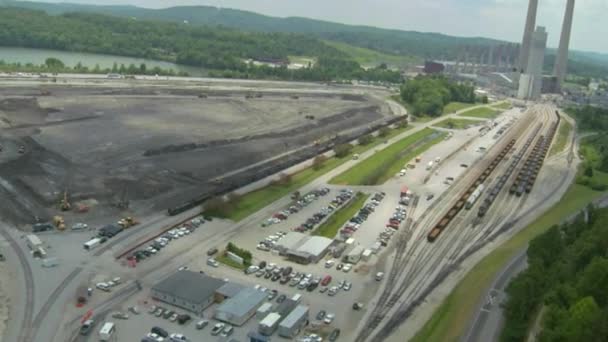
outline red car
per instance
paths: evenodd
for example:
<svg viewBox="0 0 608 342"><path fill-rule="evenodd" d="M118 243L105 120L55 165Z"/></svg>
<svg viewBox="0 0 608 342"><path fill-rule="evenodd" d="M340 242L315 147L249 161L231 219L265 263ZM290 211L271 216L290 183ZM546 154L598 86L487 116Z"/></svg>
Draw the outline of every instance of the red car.
<svg viewBox="0 0 608 342"><path fill-rule="evenodd" d="M330 275L327 275L322 279L321 284L322 286L326 286L331 282L332 278Z"/></svg>
<svg viewBox="0 0 608 342"><path fill-rule="evenodd" d="M400 227L396 224L392 223L388 223L386 226L394 229L398 229Z"/></svg>

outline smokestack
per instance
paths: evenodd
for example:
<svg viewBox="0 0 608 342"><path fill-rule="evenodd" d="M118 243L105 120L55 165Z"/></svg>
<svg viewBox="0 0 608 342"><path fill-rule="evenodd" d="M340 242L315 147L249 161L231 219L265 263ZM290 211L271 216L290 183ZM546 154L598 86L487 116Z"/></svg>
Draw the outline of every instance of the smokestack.
<svg viewBox="0 0 608 342"><path fill-rule="evenodd" d="M528 9L526 22L524 31L520 53L519 58L519 72L524 73L526 72L530 50L530 46L533 32L535 28L538 3L538 0L530 0Z"/></svg>
<svg viewBox="0 0 608 342"><path fill-rule="evenodd" d="M554 68L554 75L557 79L557 85L558 89L561 89L561 85L564 79L565 78L568 60L569 42L570 40L575 0L568 0L564 17L558 52L557 53L556 60Z"/></svg>

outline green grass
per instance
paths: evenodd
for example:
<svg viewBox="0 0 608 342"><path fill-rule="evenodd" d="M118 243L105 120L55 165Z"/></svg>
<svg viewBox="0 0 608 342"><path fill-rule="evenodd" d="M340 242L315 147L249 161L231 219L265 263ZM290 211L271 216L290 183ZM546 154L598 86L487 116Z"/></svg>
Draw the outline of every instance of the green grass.
<svg viewBox="0 0 608 342"><path fill-rule="evenodd" d="M238 263L239 262L236 262L225 255L221 255L216 258L215 259L219 262L228 266L236 269L243 270L247 267L246 266Z"/></svg>
<svg viewBox="0 0 608 342"><path fill-rule="evenodd" d="M508 101L502 101L504 102L499 102L491 105L492 107L505 110L511 108L511 103Z"/></svg>
<svg viewBox="0 0 608 342"><path fill-rule="evenodd" d="M411 341L416 342L434 342L457 341L466 331L480 298L491 284L499 271L520 251L525 248L530 240L542 233L552 226L561 222L573 213L583 208L594 199L602 195L602 192L597 192L577 184L573 184L559 202L537 219L480 261L461 281L435 312L431 318L422 328Z"/></svg>
<svg viewBox="0 0 608 342"><path fill-rule="evenodd" d="M412 159L443 139L444 133L442 133L432 140L427 142L411 151L403 156L399 156L402 152L413 144L423 140L432 134L437 132L429 128L426 128L418 132L396 142L390 146L382 150L341 174L330 180L331 184L356 185L368 185L381 184L390 178L400 170L406 162ZM382 171L382 174L378 174L378 170ZM370 182L372 176L376 178ZM378 169L381 165L383 169Z"/></svg>
<svg viewBox="0 0 608 342"><path fill-rule="evenodd" d="M310 168L305 169L297 173L292 175L292 179L289 185L270 185L243 195L230 212L226 215L215 212L204 212L208 215L230 219L235 221L239 221L263 208L281 198L286 196L351 159L353 154L360 154L381 144L385 141L412 128L411 127L391 129L387 137L376 137L369 145L356 145L348 156L341 158L328 158L322 167L317 170Z"/></svg>
<svg viewBox="0 0 608 342"><path fill-rule="evenodd" d="M353 46L345 43L333 41L325 41L326 44L335 48L345 53L351 57L361 65L374 67L384 63L390 66L402 68L416 64L422 61L419 57L412 56L394 55L383 53L369 49Z"/></svg>
<svg viewBox="0 0 608 342"><path fill-rule="evenodd" d="M483 122L475 120L459 119L454 119L450 118L439 122L432 126L450 129L464 129L470 126L475 125L482 123Z"/></svg>
<svg viewBox="0 0 608 342"><path fill-rule="evenodd" d="M346 206L340 208L334 213L320 226L313 232L313 235L323 236L332 239L335 237L339 229L362 208L369 195L364 193L358 192L353 200L349 202Z"/></svg>
<svg viewBox="0 0 608 342"><path fill-rule="evenodd" d="M475 103L471 103L453 102L449 102L443 109L443 114L448 114L456 112L460 110L468 108L476 105Z"/></svg>
<svg viewBox="0 0 608 342"><path fill-rule="evenodd" d="M572 124L565 120L561 120L560 125L556 139L549 153L549 156L563 151L568 141L568 138L572 129Z"/></svg>
<svg viewBox="0 0 608 342"><path fill-rule="evenodd" d="M472 109L459 114L459 116L461 116L483 118L491 119L497 117L500 113L500 112L488 107L480 107L478 108Z"/></svg>
<svg viewBox="0 0 608 342"><path fill-rule="evenodd" d="M288 56L288 59L290 63L297 63L301 64L306 65L310 62L313 66L316 62L316 58L312 57L302 56Z"/></svg>

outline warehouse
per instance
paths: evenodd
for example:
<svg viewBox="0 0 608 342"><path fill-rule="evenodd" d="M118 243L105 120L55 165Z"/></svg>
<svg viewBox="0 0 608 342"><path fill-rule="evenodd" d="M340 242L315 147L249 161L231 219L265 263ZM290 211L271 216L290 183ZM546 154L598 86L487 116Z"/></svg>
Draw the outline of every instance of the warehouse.
<svg viewBox="0 0 608 342"><path fill-rule="evenodd" d="M292 338L299 334L301 328L308 324L309 307L302 305L298 305L279 325L278 330L278 334L283 337Z"/></svg>
<svg viewBox="0 0 608 342"><path fill-rule="evenodd" d="M281 245L280 250L283 250L282 254L286 255L288 259L303 264L315 263L323 258L333 243L333 240L319 236L309 236L302 234L303 236L300 240L295 237L290 237L288 233L284 238L289 236L288 243Z"/></svg>
<svg viewBox="0 0 608 342"><path fill-rule="evenodd" d="M246 287L237 283L227 282L215 292L215 303L221 303L226 299L234 297Z"/></svg>
<svg viewBox="0 0 608 342"><path fill-rule="evenodd" d="M202 315L203 310L213 303L216 291L226 283L222 280L216 279L200 273L183 270L175 273L152 287L151 291L151 295L154 299L183 308L198 315Z"/></svg>
<svg viewBox="0 0 608 342"><path fill-rule="evenodd" d="M281 255L287 255L288 251L295 250L300 246L307 240L309 236L305 234L297 232L288 232L285 236L280 239L274 247L279 251Z"/></svg>
<svg viewBox="0 0 608 342"><path fill-rule="evenodd" d="M233 297L228 299L219 306L215 312L214 318L221 321L237 326L241 326L255 314L257 309L265 302L267 296L265 293L252 288L245 288Z"/></svg>

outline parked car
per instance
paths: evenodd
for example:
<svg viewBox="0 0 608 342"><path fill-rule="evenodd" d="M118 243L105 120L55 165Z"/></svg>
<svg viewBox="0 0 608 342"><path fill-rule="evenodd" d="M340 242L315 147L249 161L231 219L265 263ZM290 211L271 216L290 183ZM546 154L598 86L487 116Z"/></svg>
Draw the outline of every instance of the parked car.
<svg viewBox="0 0 608 342"><path fill-rule="evenodd" d="M331 342L335 342L338 338L340 335L340 329L334 329L330 334L328 338L329 341Z"/></svg>
<svg viewBox="0 0 608 342"><path fill-rule="evenodd" d="M80 333L80 335L86 336L90 333L94 326L94 320L90 319L88 320L87 320L81 325L79 333Z"/></svg>
<svg viewBox="0 0 608 342"><path fill-rule="evenodd" d="M221 331L221 336L223 337L227 337L231 335L233 333L234 329L232 326L228 325Z"/></svg>
<svg viewBox="0 0 608 342"><path fill-rule="evenodd" d="M375 277L376 281L381 281L383 279L384 275L384 273L382 272L378 272Z"/></svg>
<svg viewBox="0 0 608 342"><path fill-rule="evenodd" d="M325 324L331 324L335 318L335 314L331 313L327 313L323 321L324 321Z"/></svg>
<svg viewBox="0 0 608 342"><path fill-rule="evenodd" d="M214 267L219 267L219 262L213 258L209 258L207 261L207 265Z"/></svg>
<svg viewBox="0 0 608 342"><path fill-rule="evenodd" d="M201 320L196 323L196 328L197 330L201 330L205 328L209 323L209 321L205 319Z"/></svg>
<svg viewBox="0 0 608 342"><path fill-rule="evenodd" d="M326 311L325 310L321 310L317 313L316 318L318 320L322 320L324 319L326 315Z"/></svg>
<svg viewBox="0 0 608 342"><path fill-rule="evenodd" d="M223 329L224 329L225 325L224 323L219 323L215 324L211 331L211 335L216 336L220 334Z"/></svg>
<svg viewBox="0 0 608 342"><path fill-rule="evenodd" d="M211 256L217 253L218 251L218 249L216 248L212 248L208 250L207 253L208 256Z"/></svg>
<svg viewBox="0 0 608 342"><path fill-rule="evenodd" d="M159 326L155 326L151 329L151 333L157 334L158 335L164 338L167 338L169 335L167 331L162 328L158 327Z"/></svg>

